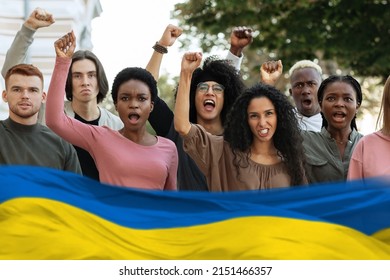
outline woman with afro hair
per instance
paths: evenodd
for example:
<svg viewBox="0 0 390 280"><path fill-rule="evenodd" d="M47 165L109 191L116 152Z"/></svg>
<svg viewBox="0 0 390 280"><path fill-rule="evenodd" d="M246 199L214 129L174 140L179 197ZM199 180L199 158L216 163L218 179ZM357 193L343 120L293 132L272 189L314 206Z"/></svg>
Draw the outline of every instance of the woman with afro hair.
<svg viewBox="0 0 390 280"><path fill-rule="evenodd" d="M182 136L185 150L193 159L206 177L209 191L229 191L266 189L306 184L307 182L304 169L304 154L301 134L292 106L286 97L273 87L261 84L256 85L248 89L238 97L226 119L223 137L209 134L202 125L192 123L189 117L190 105L190 90L193 86L191 80L192 76L202 59L201 53L185 53L183 59L174 116L175 129ZM219 83L207 82L207 92L215 91Z"/></svg>
<svg viewBox="0 0 390 280"><path fill-rule="evenodd" d="M204 63L195 70L192 76L190 92L190 108L188 113L191 122L202 125L208 132L217 135L222 135L227 113L237 97L244 90L244 84L238 71L237 72L238 63L230 59L221 59L215 56L212 56L205 59ZM207 183L204 175L195 163L183 149L183 144L180 136L174 128L173 122L174 114L164 101L157 96L154 105L154 109L150 116L149 121L151 125L158 135L165 137L173 141L177 148L179 160L177 179L178 189L186 191L208 191ZM179 28L169 25L158 42L158 45L171 46L176 39L182 33ZM146 68L157 80L159 75L159 68L163 55L157 48L154 52ZM203 92L208 83L219 83L222 93L215 93L213 91ZM247 29L240 29L241 34L246 31ZM248 40L244 45L250 44ZM239 48L235 43L234 48Z"/></svg>

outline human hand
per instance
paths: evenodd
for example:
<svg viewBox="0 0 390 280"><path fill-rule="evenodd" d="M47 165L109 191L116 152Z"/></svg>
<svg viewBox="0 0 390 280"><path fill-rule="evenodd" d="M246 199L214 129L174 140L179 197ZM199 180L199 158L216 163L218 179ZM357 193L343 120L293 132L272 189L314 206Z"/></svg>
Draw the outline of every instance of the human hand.
<svg viewBox="0 0 390 280"><path fill-rule="evenodd" d="M276 82L282 74L283 72L283 67L282 62L283 61L280 60L276 61L270 61L264 62L260 68L261 77L263 82L270 85L275 85Z"/></svg>
<svg viewBox="0 0 390 280"><path fill-rule="evenodd" d="M164 31L164 32L161 38L158 42L161 45L165 47L168 47L173 45L177 38L181 35L183 31L181 28L171 24L169 24Z"/></svg>
<svg viewBox="0 0 390 280"><path fill-rule="evenodd" d="M42 27L47 27L54 23L55 21L53 15L50 13L41 8L38 7L34 9L34 10L27 19L24 24L28 27L34 30L36 30Z"/></svg>
<svg viewBox="0 0 390 280"><path fill-rule="evenodd" d="M242 50L248 45L253 42L253 39L252 34L253 30L251 28L244 26L239 26L234 28L233 27L230 38L230 43L231 47L230 48L230 52L239 57L242 55Z"/></svg>
<svg viewBox="0 0 390 280"><path fill-rule="evenodd" d="M198 68L202 60L202 53L200 52L188 52L186 53L185 53L182 59L181 67L182 71L184 71L192 73L194 72L196 68Z"/></svg>
<svg viewBox="0 0 390 280"><path fill-rule="evenodd" d="M76 47L76 38L74 33L73 30L72 31L63 36L57 40L56 40L54 44L57 57L63 57L72 58L73 55Z"/></svg>

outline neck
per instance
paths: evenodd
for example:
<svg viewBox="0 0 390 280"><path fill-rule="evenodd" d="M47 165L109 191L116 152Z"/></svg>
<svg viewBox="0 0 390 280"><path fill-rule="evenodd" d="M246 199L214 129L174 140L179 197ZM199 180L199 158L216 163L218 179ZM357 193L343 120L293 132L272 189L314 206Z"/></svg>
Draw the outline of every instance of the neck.
<svg viewBox="0 0 390 280"><path fill-rule="evenodd" d="M256 155L261 155L268 156L275 155L277 154L277 150L274 145L273 141L271 141L263 142L254 140L250 147L251 151L251 154Z"/></svg>
<svg viewBox="0 0 390 280"><path fill-rule="evenodd" d="M349 139L350 133L351 135L352 130L350 127L342 129L333 129L328 126L327 130L331 136L337 143L342 144L346 144Z"/></svg>
<svg viewBox="0 0 390 280"><path fill-rule="evenodd" d="M12 113L10 110L9 117L13 122L15 122L24 125L33 125L37 124L38 120L38 113L37 113L34 115L27 118L24 118Z"/></svg>
<svg viewBox="0 0 390 280"><path fill-rule="evenodd" d="M281 160L280 155L279 157L278 152L273 143L273 141L262 142L258 141L254 141L251 146L250 149L250 157L252 161L262 164L267 165L271 165L279 163Z"/></svg>
<svg viewBox="0 0 390 280"><path fill-rule="evenodd" d="M197 123L199 124L208 132L214 135L222 135L224 130L221 122L220 119L216 119L208 121L206 120L199 120L198 118Z"/></svg>
<svg viewBox="0 0 390 280"><path fill-rule="evenodd" d="M85 120L88 121L92 121L98 119L100 115L100 111L95 100L95 102L88 102L84 103L73 100L71 104L72 108L74 112Z"/></svg>
<svg viewBox="0 0 390 280"><path fill-rule="evenodd" d="M149 146L154 144L157 142L156 137L147 132L146 127L147 126L145 126L140 129L136 130L132 130L124 128L123 128L118 132L128 139L135 143L136 143L140 145Z"/></svg>

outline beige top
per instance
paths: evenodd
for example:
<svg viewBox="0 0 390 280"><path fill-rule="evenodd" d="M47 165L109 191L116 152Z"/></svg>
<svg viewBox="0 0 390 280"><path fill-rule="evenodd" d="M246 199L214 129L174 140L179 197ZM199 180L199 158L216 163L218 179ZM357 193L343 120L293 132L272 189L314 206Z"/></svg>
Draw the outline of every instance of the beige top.
<svg viewBox="0 0 390 280"><path fill-rule="evenodd" d="M228 143L224 141L223 136L216 136L206 132L202 126L192 124L189 133L183 137L183 141L184 149L196 163L207 179L208 187L210 191L228 191L249 190L266 189L290 186L290 177L287 172L286 166L283 162L273 165L263 165L255 162L249 159L248 166L239 168L240 174L238 178L236 168L233 163L234 156ZM237 155L244 158L245 154L241 153Z"/></svg>

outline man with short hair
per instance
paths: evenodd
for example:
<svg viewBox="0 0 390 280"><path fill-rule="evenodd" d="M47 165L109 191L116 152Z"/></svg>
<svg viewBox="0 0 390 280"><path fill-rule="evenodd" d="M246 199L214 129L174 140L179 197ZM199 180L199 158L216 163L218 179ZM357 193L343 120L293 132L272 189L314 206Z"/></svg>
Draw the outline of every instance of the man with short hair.
<svg viewBox="0 0 390 280"><path fill-rule="evenodd" d="M290 87L289 91L294 101L296 108L296 113L299 124L302 130L315 131L320 132L322 127L322 120L321 111L317 96L317 92L322 81L322 70L319 65L309 60L301 60L294 64L289 71L290 81ZM263 82L274 86L276 82L282 74L283 68L282 62L280 61L270 61L263 63L260 70Z"/></svg>
<svg viewBox="0 0 390 280"><path fill-rule="evenodd" d="M97 105L105 98L109 88L108 81L103 66L95 54L87 50L79 50L74 55L72 59L72 65L68 74L66 89L65 113L69 116L87 124L103 126L104 125L116 130L122 129L123 124L119 117L113 114L106 109ZM37 29L49 26L55 22L52 14L40 8L35 8L16 35L12 44L7 53L4 65L2 69L2 75L4 76L7 70L12 66L23 62L29 47L33 41L33 37ZM95 162L87 151L74 145L78 156L82 170L84 175L94 179L99 180L99 174ZM41 123L45 123L44 112L40 112L39 117Z"/></svg>
<svg viewBox="0 0 390 280"><path fill-rule="evenodd" d="M4 102L8 103L9 111L9 118L0 122L0 164L9 165L29 165L49 167L81 174L81 170L76 153L72 145L61 138L45 126L38 123L38 113L41 106L46 100L46 94L43 90L43 76L40 70L34 66L27 64L20 64L9 69L5 76L5 89L2 93L2 97Z"/></svg>

